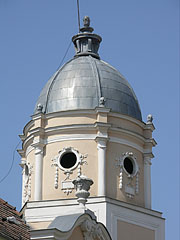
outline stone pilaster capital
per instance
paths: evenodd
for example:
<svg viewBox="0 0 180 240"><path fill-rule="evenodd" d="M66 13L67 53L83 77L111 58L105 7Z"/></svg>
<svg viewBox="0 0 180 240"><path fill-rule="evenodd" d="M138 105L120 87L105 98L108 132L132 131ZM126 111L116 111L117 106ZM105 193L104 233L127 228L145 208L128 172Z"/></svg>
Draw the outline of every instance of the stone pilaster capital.
<svg viewBox="0 0 180 240"><path fill-rule="evenodd" d="M153 154L148 153L150 154L147 153L145 154L144 155L144 164L147 165L152 165L151 161L152 155Z"/></svg>
<svg viewBox="0 0 180 240"><path fill-rule="evenodd" d="M35 149L35 153L36 155L39 154L43 154L43 149L45 145L44 143L40 141L41 142L38 142L32 143L32 147L36 148Z"/></svg>
<svg viewBox="0 0 180 240"><path fill-rule="evenodd" d="M104 137L101 137L97 136L96 139L97 144L98 144L97 148L100 149L106 149L108 138Z"/></svg>

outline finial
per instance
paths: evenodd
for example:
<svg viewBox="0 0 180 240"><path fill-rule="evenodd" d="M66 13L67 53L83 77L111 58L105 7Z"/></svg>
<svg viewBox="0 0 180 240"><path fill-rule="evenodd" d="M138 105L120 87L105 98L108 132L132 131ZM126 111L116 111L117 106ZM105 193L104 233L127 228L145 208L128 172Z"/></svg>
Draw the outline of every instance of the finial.
<svg viewBox="0 0 180 240"><path fill-rule="evenodd" d="M86 15L83 19L83 25L84 25L81 29L80 27L80 31L83 33L84 33L88 32L91 33L95 30L91 27L90 26L90 18L87 16Z"/></svg>
<svg viewBox="0 0 180 240"><path fill-rule="evenodd" d="M40 102L37 106L37 111L38 113L42 112L43 108L43 106Z"/></svg>
<svg viewBox="0 0 180 240"><path fill-rule="evenodd" d="M89 191L90 187L93 183L92 179L90 179L83 175L80 175L82 176L78 176L74 181L73 179L73 184L75 185L76 193L75 195L77 196L79 204L82 208L86 209L85 204L87 202L87 198L88 198L90 194Z"/></svg>
<svg viewBox="0 0 180 240"><path fill-rule="evenodd" d="M83 19L84 27L89 27L90 25L90 18L87 16L86 15Z"/></svg>
<svg viewBox="0 0 180 240"><path fill-rule="evenodd" d="M87 16L86 15L83 19L84 26L81 29L80 27L80 32L76 35L72 37L72 40L74 44L76 52L76 57L79 56L87 56L91 55L93 57L100 59L98 52L99 46L102 39L99 35L93 33L94 29L90 26L90 18Z"/></svg>
<svg viewBox="0 0 180 240"><path fill-rule="evenodd" d="M152 124L153 120L153 117L150 113L147 117L147 124Z"/></svg>
<svg viewBox="0 0 180 240"><path fill-rule="evenodd" d="M105 105L105 103L106 101L104 97L100 97L99 102L99 107L104 107Z"/></svg>

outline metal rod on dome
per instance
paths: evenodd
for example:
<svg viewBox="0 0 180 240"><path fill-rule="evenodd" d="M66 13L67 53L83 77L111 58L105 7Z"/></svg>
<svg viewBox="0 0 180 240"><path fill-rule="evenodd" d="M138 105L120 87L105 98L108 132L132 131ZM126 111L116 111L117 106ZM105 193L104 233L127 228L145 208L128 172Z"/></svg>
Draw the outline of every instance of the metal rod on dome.
<svg viewBox="0 0 180 240"><path fill-rule="evenodd" d="M78 21L79 33L80 31L80 19L79 6L79 0L77 0L77 4L78 16Z"/></svg>

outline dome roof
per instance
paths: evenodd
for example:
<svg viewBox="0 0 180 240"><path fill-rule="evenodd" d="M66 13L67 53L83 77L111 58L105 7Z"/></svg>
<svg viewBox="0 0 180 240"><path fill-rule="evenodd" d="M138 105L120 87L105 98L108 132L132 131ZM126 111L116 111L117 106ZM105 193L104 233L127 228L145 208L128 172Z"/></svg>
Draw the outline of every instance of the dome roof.
<svg viewBox="0 0 180 240"><path fill-rule="evenodd" d="M42 111L45 113L50 113L60 111L87 109L93 109L103 104L100 100L104 101L104 106L111 109L112 112L115 112L128 115L141 121L141 113L137 99L130 85L119 72L107 63L91 56L79 56L81 57L76 57L68 62L53 75L43 89L36 104L35 113L38 111L37 107L40 103L43 107Z"/></svg>
<svg viewBox="0 0 180 240"><path fill-rule="evenodd" d="M110 108L112 112L115 112L127 115L139 120L142 120L141 113L138 102L133 90L127 81L117 70L107 63L99 59L98 50L101 37L95 34L92 34L93 29L89 26L80 30L84 32L73 37L73 41L76 49L76 54L74 58L68 62L62 67L52 76L43 89L36 104L35 110L35 114L39 111L46 113L71 110L90 109L94 109L99 106L102 107Z"/></svg>

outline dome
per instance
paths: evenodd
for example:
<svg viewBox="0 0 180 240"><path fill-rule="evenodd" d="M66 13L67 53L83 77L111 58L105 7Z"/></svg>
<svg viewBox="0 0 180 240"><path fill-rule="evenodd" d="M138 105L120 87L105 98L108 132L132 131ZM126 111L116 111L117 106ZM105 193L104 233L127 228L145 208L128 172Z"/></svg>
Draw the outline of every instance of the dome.
<svg viewBox="0 0 180 240"><path fill-rule="evenodd" d="M138 102L133 90L127 81L117 70L107 63L99 59L98 50L101 37L90 32L94 31L91 27L87 26L81 29L82 32L72 38L76 49L76 54L74 58L68 62L62 67L52 76L43 89L36 104L34 113L36 114L39 110L45 113L51 113L60 111L90 109L94 109L97 107L103 107L110 108L112 112L124 114L139 120L142 120L141 113Z"/></svg>
<svg viewBox="0 0 180 240"><path fill-rule="evenodd" d="M44 87L36 104L35 113L37 112L37 107L40 103L43 107L42 111L45 113L50 113L54 112L71 110L90 109L94 109L102 104L100 100L104 100L104 106L111 109L112 112L115 112L128 115L141 121L141 114L137 99L132 89L129 84L119 72L107 63L101 60L95 58L91 56L81 56L73 59L68 62L53 75Z"/></svg>

